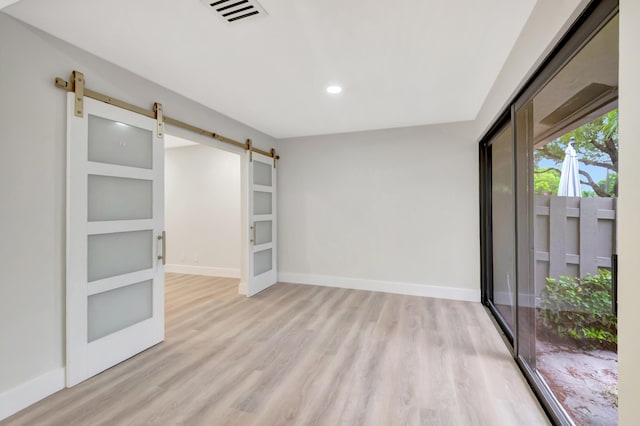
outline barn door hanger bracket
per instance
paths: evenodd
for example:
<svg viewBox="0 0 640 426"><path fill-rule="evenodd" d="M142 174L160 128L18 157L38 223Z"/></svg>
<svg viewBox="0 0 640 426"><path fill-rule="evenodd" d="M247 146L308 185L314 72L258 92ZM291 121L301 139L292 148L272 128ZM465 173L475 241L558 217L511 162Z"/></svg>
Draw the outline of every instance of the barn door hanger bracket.
<svg viewBox="0 0 640 426"><path fill-rule="evenodd" d="M280 159L279 154L278 156L275 148L273 148L270 150L270 154L273 159L273 166L275 170L277 161L278 160Z"/></svg>
<svg viewBox="0 0 640 426"><path fill-rule="evenodd" d="M155 113L157 124L157 134L159 138L162 138L164 133L164 124L163 111L162 104L156 102L154 105L153 109Z"/></svg>
<svg viewBox="0 0 640 426"><path fill-rule="evenodd" d="M250 162L252 162L252 158L253 150L252 143L251 139L247 139L246 144L246 150L250 151L249 152L249 158Z"/></svg>
<svg viewBox="0 0 640 426"><path fill-rule="evenodd" d="M83 117L83 103L84 93L85 81L83 73L74 70L71 75L70 81L71 89L74 93L74 112L75 116L79 117Z"/></svg>

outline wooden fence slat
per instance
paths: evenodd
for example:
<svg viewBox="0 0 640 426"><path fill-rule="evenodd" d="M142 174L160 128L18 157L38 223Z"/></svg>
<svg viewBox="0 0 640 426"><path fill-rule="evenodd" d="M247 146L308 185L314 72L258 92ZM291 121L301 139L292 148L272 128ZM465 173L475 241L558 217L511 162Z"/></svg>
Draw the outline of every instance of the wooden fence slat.
<svg viewBox="0 0 640 426"><path fill-rule="evenodd" d="M580 277L585 276L587 274L596 274L598 268L596 259L597 255L598 233L598 199L594 198L585 198L581 200L580 217Z"/></svg>
<svg viewBox="0 0 640 426"><path fill-rule="evenodd" d="M567 217L579 218L580 216L580 208L567 208Z"/></svg>
<svg viewBox="0 0 640 426"><path fill-rule="evenodd" d="M535 260L538 261L543 261L548 262L549 260L549 253L544 251L535 251Z"/></svg>
<svg viewBox="0 0 640 426"><path fill-rule="evenodd" d="M566 264L579 265L581 262L581 256L576 254L566 254L565 256L565 260ZM565 267L565 272L562 273L562 275L567 275L566 269Z"/></svg>
<svg viewBox="0 0 640 426"><path fill-rule="evenodd" d="M567 214L567 197L551 197L550 202L549 237L549 252L550 258L549 273L551 277L557 277L566 273L566 253L565 230Z"/></svg>
<svg viewBox="0 0 640 426"><path fill-rule="evenodd" d="M615 210L603 209L598 209L598 213L597 214L599 219L604 219L615 220Z"/></svg>
<svg viewBox="0 0 640 426"><path fill-rule="evenodd" d="M597 267L600 268L611 268L612 266L611 257L597 257L596 259Z"/></svg>
<svg viewBox="0 0 640 426"><path fill-rule="evenodd" d="M536 215L541 215L548 216L549 214L549 207L543 206L536 206Z"/></svg>

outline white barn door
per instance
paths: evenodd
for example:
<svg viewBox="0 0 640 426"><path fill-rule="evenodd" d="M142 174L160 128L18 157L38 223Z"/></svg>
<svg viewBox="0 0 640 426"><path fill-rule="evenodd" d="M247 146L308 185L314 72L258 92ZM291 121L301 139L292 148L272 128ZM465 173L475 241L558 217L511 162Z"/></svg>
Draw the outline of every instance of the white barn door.
<svg viewBox="0 0 640 426"><path fill-rule="evenodd" d="M250 240L248 258L247 296L252 296L269 287L277 282L277 247L276 242L277 238L276 217L276 169L274 165L275 159L256 153L248 152L249 160L249 210Z"/></svg>
<svg viewBox="0 0 640 426"><path fill-rule="evenodd" d="M72 386L164 340L164 234L164 156L162 140L158 138L156 120L85 97L83 117L74 116L74 94L69 92L67 114L68 149L67 170L67 282L66 286L67 386Z"/></svg>

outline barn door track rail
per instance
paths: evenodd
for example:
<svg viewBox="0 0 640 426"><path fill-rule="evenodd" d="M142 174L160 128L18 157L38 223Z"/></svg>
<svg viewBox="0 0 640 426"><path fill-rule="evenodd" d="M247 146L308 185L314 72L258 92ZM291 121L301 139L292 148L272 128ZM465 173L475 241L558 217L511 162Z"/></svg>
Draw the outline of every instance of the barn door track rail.
<svg viewBox="0 0 640 426"><path fill-rule="evenodd" d="M83 98L88 97L121 108L155 119L158 123L157 129L159 138L164 135L164 125L167 124L181 128L252 152L258 153L274 159L274 168L280 158L275 149L267 151L254 147L250 139L243 143L221 135L164 115L162 105L158 103L154 104L153 109L146 109L91 90L86 88L84 74L74 70L71 74L70 80L66 81L59 77L55 77L55 86L66 91L75 93L75 107L74 114L79 117L84 115Z"/></svg>

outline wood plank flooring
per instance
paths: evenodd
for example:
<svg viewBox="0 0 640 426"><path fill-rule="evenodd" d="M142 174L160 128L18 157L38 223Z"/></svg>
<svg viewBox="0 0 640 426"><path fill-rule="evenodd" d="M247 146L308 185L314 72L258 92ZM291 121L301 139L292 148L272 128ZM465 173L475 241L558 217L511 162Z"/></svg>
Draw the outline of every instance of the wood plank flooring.
<svg viewBox="0 0 640 426"><path fill-rule="evenodd" d="M237 280L174 274L166 274L166 341L71 389L63 390L4 421L1 425L429 425L544 425L549 423L480 304L314 286L278 284L250 299L237 295Z"/></svg>

